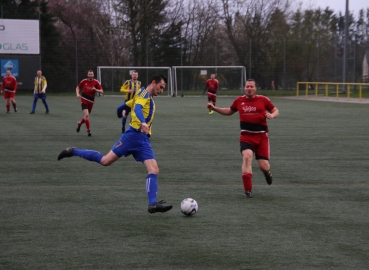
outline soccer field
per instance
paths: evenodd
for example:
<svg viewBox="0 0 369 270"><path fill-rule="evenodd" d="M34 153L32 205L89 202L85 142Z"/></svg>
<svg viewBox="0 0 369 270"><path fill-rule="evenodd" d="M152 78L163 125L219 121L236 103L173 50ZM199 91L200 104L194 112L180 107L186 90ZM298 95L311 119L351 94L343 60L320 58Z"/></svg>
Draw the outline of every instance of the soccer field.
<svg viewBox="0 0 369 270"><path fill-rule="evenodd" d="M49 96L50 115L46 115L42 102L38 103L36 114L30 115L33 98L29 96L17 96L18 113L5 114L5 101L0 107L0 214L0 269L369 269L369 209L368 114L368 105L294 100L272 97L272 102L280 109L280 117L269 121L273 183L269 187L254 162L253 182L253 199L244 199L241 177L241 156L238 143L239 125L238 114L228 117L217 114L209 115L206 108L206 97L155 97L156 111L151 142L160 168L158 200L164 199L174 207L167 213L148 214L145 186L146 168L131 157L122 158L110 167L104 167L77 157L57 161L58 153L68 146L91 149L107 153L120 136L121 124L115 113L116 107L124 101L121 97L98 97L91 115L92 137L88 137L85 126L76 134L76 123L82 116L78 98L73 97ZM199 205L199 212L193 217L186 217L180 211L180 202L187 197L195 198ZM234 98L221 96L216 104L221 107L229 107Z"/></svg>

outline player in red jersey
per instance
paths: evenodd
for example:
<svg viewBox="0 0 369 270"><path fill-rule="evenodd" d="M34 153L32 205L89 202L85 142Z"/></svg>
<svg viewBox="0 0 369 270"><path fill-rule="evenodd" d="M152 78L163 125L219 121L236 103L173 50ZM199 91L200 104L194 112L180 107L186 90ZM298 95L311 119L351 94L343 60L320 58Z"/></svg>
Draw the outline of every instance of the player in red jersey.
<svg viewBox="0 0 369 270"><path fill-rule="evenodd" d="M103 93L103 90L101 85L99 81L95 79L94 78L94 72L91 70L89 70L87 76L88 78L84 79L80 82L76 88L76 95L78 99L80 97L82 110L84 114L83 118L78 122L77 123L77 127L76 131L79 132L82 124L85 123L86 125L88 136L91 136L90 122L89 118L89 114L91 113L94 103L95 96L95 92L102 93ZM80 93L80 89L82 89L82 96Z"/></svg>
<svg viewBox="0 0 369 270"><path fill-rule="evenodd" d="M279 115L279 111L266 96L256 95L257 88L256 83L253 79L246 80L245 89L245 95L236 98L229 108L221 108L215 107L213 103L209 102L206 107L228 117L238 111L240 119L240 126L241 130L240 137L240 148L243 160L242 165L242 179L244 187L245 197L250 199L252 190L252 161L254 152L260 169L263 173L268 184L272 185L272 175L270 171L270 165L269 161L270 157L269 147L268 128L266 119L271 119L275 118Z"/></svg>
<svg viewBox="0 0 369 270"><path fill-rule="evenodd" d="M209 91L207 93L208 98L208 102L212 102L212 103L215 107L217 92L219 87L219 83L217 79L215 79L215 74L211 74L210 79L207 80L203 94L205 91ZM209 114L211 114L214 112L213 110L209 108Z"/></svg>
<svg viewBox="0 0 369 270"><path fill-rule="evenodd" d="M2 94L4 90L4 98L6 101L6 105L7 113L10 113L10 101L11 101L15 112L17 112L16 102L15 99L15 95L17 88L17 83L16 79L12 74L10 70L8 70L6 71L6 75L3 79L2 83L1 94Z"/></svg>

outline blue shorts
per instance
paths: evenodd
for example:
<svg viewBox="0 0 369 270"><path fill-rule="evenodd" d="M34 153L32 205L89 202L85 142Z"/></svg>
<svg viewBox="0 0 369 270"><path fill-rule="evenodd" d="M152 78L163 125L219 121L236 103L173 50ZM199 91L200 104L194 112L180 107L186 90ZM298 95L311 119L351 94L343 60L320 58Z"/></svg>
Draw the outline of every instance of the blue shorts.
<svg viewBox="0 0 369 270"><path fill-rule="evenodd" d="M38 98L42 99L46 99L46 94L44 93L36 93L35 95L34 93L34 98L38 99Z"/></svg>
<svg viewBox="0 0 369 270"><path fill-rule="evenodd" d="M111 150L119 157L133 155L136 161L144 162L145 160L152 159L156 159L150 143L148 135L139 131L136 131L130 127L129 127L126 132L122 134L121 138L115 143Z"/></svg>
<svg viewBox="0 0 369 270"><path fill-rule="evenodd" d="M126 102L124 102L124 103L118 106L117 109L117 114L118 118L122 118L123 117L122 112L124 110L126 110L126 116L130 113L131 109L130 107L126 105Z"/></svg>

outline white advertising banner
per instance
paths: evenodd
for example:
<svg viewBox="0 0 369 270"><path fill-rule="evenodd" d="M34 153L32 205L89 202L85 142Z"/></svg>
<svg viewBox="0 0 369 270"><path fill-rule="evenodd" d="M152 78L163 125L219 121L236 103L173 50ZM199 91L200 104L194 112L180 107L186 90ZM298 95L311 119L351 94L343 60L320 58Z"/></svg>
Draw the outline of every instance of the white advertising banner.
<svg viewBox="0 0 369 270"><path fill-rule="evenodd" d="M39 21L37 20L26 20L4 19L0 19L0 54L40 54Z"/></svg>

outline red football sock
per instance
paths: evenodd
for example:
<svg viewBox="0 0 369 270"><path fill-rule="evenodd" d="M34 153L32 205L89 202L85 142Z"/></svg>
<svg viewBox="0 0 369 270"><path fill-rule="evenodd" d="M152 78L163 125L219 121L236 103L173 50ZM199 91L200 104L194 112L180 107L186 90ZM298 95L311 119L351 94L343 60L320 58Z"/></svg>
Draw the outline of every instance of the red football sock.
<svg viewBox="0 0 369 270"><path fill-rule="evenodd" d="M242 179L244 187L244 190L247 191L251 191L252 189L252 174L250 173L243 173L242 175Z"/></svg>
<svg viewBox="0 0 369 270"><path fill-rule="evenodd" d="M90 130L90 123L89 119L86 119L85 121L87 130Z"/></svg>
<svg viewBox="0 0 369 270"><path fill-rule="evenodd" d="M83 125L81 124L85 123L85 119L83 117L79 123L79 125Z"/></svg>
<svg viewBox="0 0 369 270"><path fill-rule="evenodd" d="M10 104L6 104L7 111L10 111Z"/></svg>
<svg viewBox="0 0 369 270"><path fill-rule="evenodd" d="M15 111L16 108L16 102L12 102L12 104Z"/></svg>

